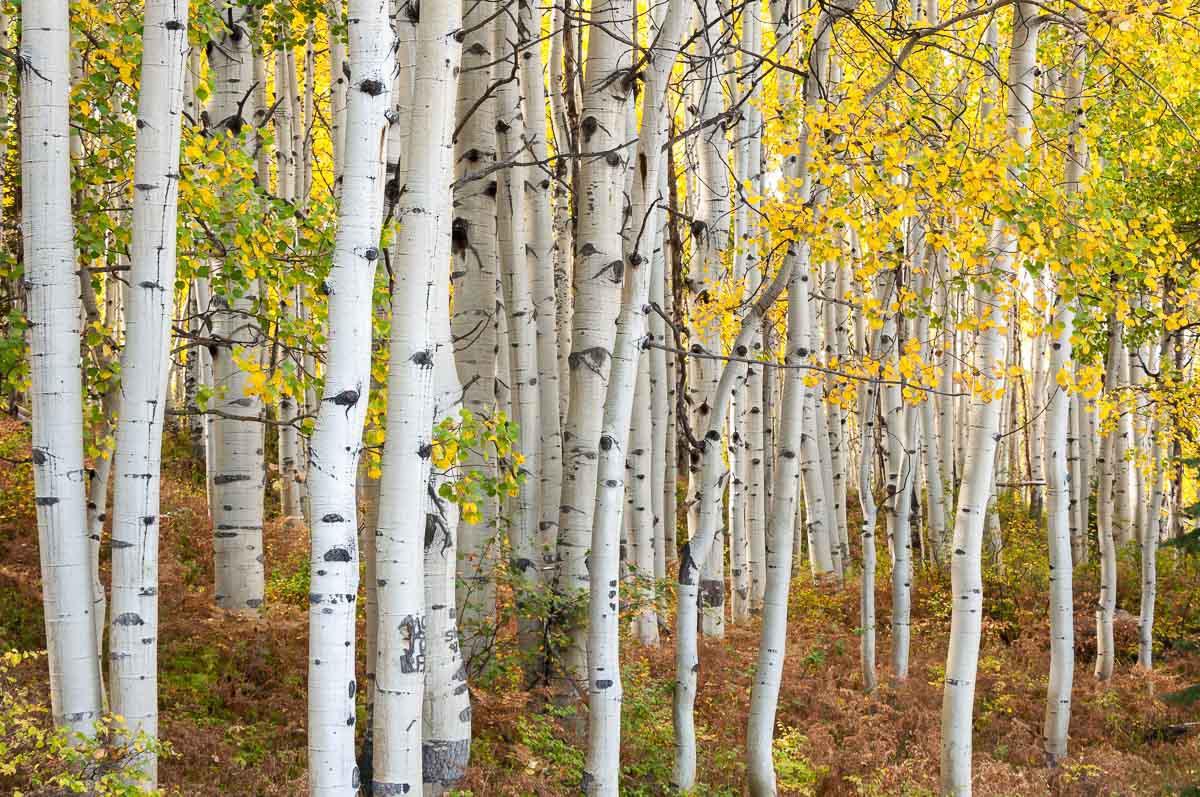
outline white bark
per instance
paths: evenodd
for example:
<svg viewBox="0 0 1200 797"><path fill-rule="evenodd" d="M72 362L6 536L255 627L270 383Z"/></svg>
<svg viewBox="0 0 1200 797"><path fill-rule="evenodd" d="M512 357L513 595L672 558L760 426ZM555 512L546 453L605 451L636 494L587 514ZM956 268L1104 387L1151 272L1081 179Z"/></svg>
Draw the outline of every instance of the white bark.
<svg viewBox="0 0 1200 797"><path fill-rule="evenodd" d="M450 264L452 210L449 187L453 174L455 99L461 52L456 34L462 23L460 1L424 5L417 32L413 98L405 158L407 169L396 177L403 184L394 213L397 225L392 252L393 275L387 421L376 550L376 573L379 601L379 647L376 667L372 791L377 794L416 793L423 783L421 722L426 676L427 634L425 558L426 512L411 512L412 505L426 506L431 469L432 432L437 388L435 362L450 358L451 346L444 316Z"/></svg>
<svg viewBox="0 0 1200 797"><path fill-rule="evenodd" d="M451 321L458 377L464 388L464 406L481 421L494 415L498 408L498 380L504 378L498 367L498 317L497 184L495 175L460 183L454 190L455 216L453 234L455 262L452 268L454 299ZM492 5L465 4L463 26L467 33L462 44L462 75L457 94L456 179L461 181L496 164L496 101L490 90L496 56L493 37ZM484 629L495 613L495 590L490 578L495 556L497 500L485 500L480 507L480 522L472 524L459 520L458 614L467 668L478 668L476 657L486 645ZM487 477L495 474L494 463L472 457L467 466Z"/></svg>
<svg viewBox="0 0 1200 797"><path fill-rule="evenodd" d="M459 509L454 503L437 498L439 488L449 477L436 473L430 483L425 515L425 539L426 676L422 720L422 751L425 795L440 794L463 778L469 758L471 737L471 709L466 670L461 652L456 611L456 545ZM433 416L436 423L457 412L461 405L462 390L450 347L441 347L434 353L437 388ZM435 339L450 341L449 286L451 277L446 269L434 273L438 281L432 293L436 301L430 314L436 324Z"/></svg>
<svg viewBox="0 0 1200 797"><path fill-rule="evenodd" d="M1114 663L1113 619L1116 607L1117 571L1114 519L1115 510L1114 493L1117 470L1115 460L1117 431L1108 431L1102 437L1098 461L1097 534L1100 563L1099 597L1096 609L1097 646L1094 676L1101 680L1108 680L1112 675ZM1122 329L1114 311L1108 317L1108 355L1104 384L1106 391L1112 390L1119 377L1119 360L1122 349L1121 342Z"/></svg>
<svg viewBox="0 0 1200 797"><path fill-rule="evenodd" d="M646 406L634 407L639 381L647 393L649 373L638 379L647 329L654 232L658 225L659 173L662 146L666 137L664 113L666 82L677 55L679 40L691 14L684 0L674 0L669 4L647 75L646 99L634 173L631 232L633 239L618 250L622 259L612 264L616 273L629 269L624 279L614 341L599 442L590 551L587 566L590 592L587 646L588 662L589 751L584 781L588 795L618 794L621 690L618 629L619 586L618 553L633 412L644 413ZM647 483L635 498L635 513L644 516L650 487ZM575 316L577 321L591 315L581 302ZM585 407L572 394L571 414ZM584 340L577 326L575 341ZM572 375L581 376L581 368L575 367ZM634 451L644 444L644 440L633 444ZM581 233L580 240L587 241L591 237ZM576 460L581 471L584 460ZM652 616L642 622L656 622Z"/></svg>
<svg viewBox="0 0 1200 797"><path fill-rule="evenodd" d="M808 397L803 366L809 359L808 264L805 243L789 280L787 365L781 414L780 453L774 475L773 500L767 534L766 586L762 614L762 628L747 733L747 775L751 794L757 797L773 797L777 792L773 754L773 738L786 643L788 604L791 583L794 519L799 503L801 453L797 445L803 432L803 409ZM814 51L819 52L828 40L819 36Z"/></svg>
<svg viewBox="0 0 1200 797"><path fill-rule="evenodd" d="M246 352L261 344L256 318L258 286L254 279L243 286L231 286L228 294L214 296L213 338L218 342L212 349L215 407L226 415L214 419L211 426L213 453L210 512L214 528L215 598L218 606L235 611L257 611L263 600L264 579L262 535L265 468L263 459L264 431L258 420L262 413L262 399L248 395L249 373L234 359L250 357ZM254 133L249 124L257 116L253 48L250 6L242 0L216 0L223 24L208 54L214 92L208 113L233 134L243 136L242 147L248 151L254 147Z"/></svg>
<svg viewBox="0 0 1200 797"><path fill-rule="evenodd" d="M21 198L25 288L28 306L32 423L32 457L48 659L52 717L56 725L90 736L101 711L100 673L92 611L92 583L85 494L80 359L80 297L75 262L73 221L71 212L69 137L69 28L67 0L47 0L22 7L20 56L25 66L19 71L21 98Z"/></svg>
<svg viewBox="0 0 1200 797"><path fill-rule="evenodd" d="M551 172L546 167L530 170L525 182L528 229L526 245L532 277L532 288L536 322L538 413L540 460L537 473L539 484L538 526L535 538L535 565L544 577L550 573L554 562L562 481L562 439L559 409L559 341L557 335L558 313L554 274L555 263L553 217L551 206ZM542 29L542 13L531 0L520 0L518 20L521 40L529 49L521 53L521 84L525 102L526 111L524 144L528 147L529 160L547 162L548 156L546 114L541 112L546 106L541 47L536 45Z"/></svg>
<svg viewBox="0 0 1200 797"><path fill-rule="evenodd" d="M328 351L322 397L311 445L308 484L312 516L308 683L309 789L313 796L355 795L360 785L354 758L356 598L358 587L357 513L355 489L370 382L372 303L375 267L380 258L379 243L384 181L386 113L390 105L393 36L385 0L351 0L349 10L350 58L342 196L352 198L340 206L331 270L327 282L329 302Z"/></svg>
<svg viewBox="0 0 1200 797"><path fill-rule="evenodd" d="M1044 472L1046 481L1047 523L1050 576L1050 668L1043 736L1044 749L1049 763L1054 767L1066 757L1074 670L1073 544L1076 536L1072 534L1074 508L1072 501L1070 431L1072 398L1058 383L1059 372L1070 375L1073 370L1072 336L1074 325L1074 308L1070 299L1060 295L1055 300L1049 337L1050 358L1044 384L1049 392L1044 422L1045 436ZM1071 117L1065 169L1065 193L1077 193L1086 162L1087 151L1082 104L1084 40L1081 32L1076 34L1076 45L1071 53L1071 71L1066 80L1067 110ZM1082 23L1082 12L1073 9L1070 14L1076 22Z"/></svg>
<svg viewBox="0 0 1200 797"><path fill-rule="evenodd" d="M953 604L942 712L941 767L941 792L945 795L970 795L971 789L972 716L982 617L981 548L988 504L992 491L1000 405L990 394L972 399L970 436L960 492L952 545L951 574ZM1034 6L1019 1L1015 6L1008 80L1008 136L1019 146L1027 150L1032 136L1032 83L1036 65L1038 30ZM987 284L978 281L975 293L982 307L992 307L991 315L983 314L977 342L977 371L991 384L1004 384L1006 314ZM992 271L999 279L1011 273L1018 253L1013 232L998 218L991 229Z"/></svg>
<svg viewBox="0 0 1200 797"><path fill-rule="evenodd" d="M697 635L701 565L714 545L721 522L723 452L719 446L739 368L733 361L727 361L721 373L712 401L708 424L701 441L700 459L699 516L696 532L681 551L676 588L676 674L673 711L675 747L672 787L681 791L695 788L697 755L694 710L699 666ZM799 253L791 250L783 266L746 315L733 345L734 353L747 350L767 311L787 285L800 313L807 313L808 250L802 243ZM779 515L780 534L790 534L792 521L789 514L775 512L772 517ZM789 448L797 465L793 481L798 479L798 423ZM805 396L801 395L797 399L802 406ZM782 575L787 579L790 568Z"/></svg>
<svg viewBox="0 0 1200 797"><path fill-rule="evenodd" d="M111 711L124 717L130 733L157 737L158 530L161 524L159 498L163 423L170 363L170 326L174 316L178 182L184 74L188 52L188 0L147 0L145 14L134 177L130 281L126 292L125 343L121 360L122 407L117 426L112 541L112 625L110 661ZM154 788L157 781L157 757L149 751L137 761L145 787Z"/></svg>
<svg viewBox="0 0 1200 797"><path fill-rule="evenodd" d="M563 431L564 476L559 525L557 589L568 600L580 599L589 590L590 578L586 558L591 550L593 572L605 568L592 541L605 402L617 329L616 317L621 304L621 287L626 266L621 233L625 172L630 164L629 152L623 149L627 95L633 87L627 73L632 55L619 32L634 10L631 0L600 0L592 7L579 146L584 156L579 167L577 231L574 268L575 306L572 320L569 405ZM566 629L570 639L561 655L564 676L582 687L589 666L585 654L585 628L579 625ZM604 584L601 596L610 588Z"/></svg>

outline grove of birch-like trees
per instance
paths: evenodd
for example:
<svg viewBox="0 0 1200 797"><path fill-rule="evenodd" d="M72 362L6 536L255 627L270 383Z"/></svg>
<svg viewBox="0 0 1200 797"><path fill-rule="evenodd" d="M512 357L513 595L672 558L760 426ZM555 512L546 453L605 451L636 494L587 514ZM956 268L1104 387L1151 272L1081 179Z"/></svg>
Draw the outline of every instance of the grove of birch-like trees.
<svg viewBox="0 0 1200 797"><path fill-rule="evenodd" d="M126 778L145 789L157 785L159 542L172 509L161 499L164 431L184 435L206 476L216 602L230 625L255 622L266 606L263 518L277 514L309 541L307 783L313 797L445 793L463 778L472 755L471 684L498 655L502 628L515 627L523 686L576 713L587 742L584 794L620 794L623 646L673 646L673 793L691 793L704 776L695 716L703 638L751 625L761 634L743 749L749 793L777 795L774 749L793 583L858 592L862 690L908 680L918 571L948 572L952 590L941 721L941 793L969 795L986 566L1007 556L1001 500L1025 510L1043 527L1047 562L1044 754L1050 768L1069 757L1073 683L1114 676L1118 551L1130 545L1140 565L1139 668L1154 668L1157 546L1184 536L1195 493L1196 393L1200 92L1200 11L1191 1L967 0L186 0L10 0L0 3L1 383L9 412L29 423L53 721L85 739L107 713L138 746ZM1099 560L1094 673L1077 668L1073 580L1089 560Z"/></svg>

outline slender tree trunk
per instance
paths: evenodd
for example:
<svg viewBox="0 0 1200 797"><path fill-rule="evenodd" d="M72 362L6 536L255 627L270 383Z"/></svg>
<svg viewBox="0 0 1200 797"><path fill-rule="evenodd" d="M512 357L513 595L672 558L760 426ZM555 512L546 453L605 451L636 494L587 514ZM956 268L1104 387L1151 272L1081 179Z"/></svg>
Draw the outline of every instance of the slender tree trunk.
<svg viewBox="0 0 1200 797"><path fill-rule="evenodd" d="M426 578L424 572L427 513L407 511L414 504L426 506L433 445L432 434L437 387L435 361L451 356L451 340L433 314L447 310L439 291L446 291L450 269L452 208L449 187L453 173L455 98L461 51L456 35L462 24L461 3L452 0L423 7L417 34L413 97L405 157L406 168L396 179L403 185L395 211L397 226L392 252L393 276L387 426L376 550L379 599L379 646L375 688L375 727L372 784L373 794L415 793L423 784L421 723L427 656Z"/></svg>
<svg viewBox="0 0 1200 797"><path fill-rule="evenodd" d="M951 577L953 603L942 712L941 767L941 791L943 795L970 795L971 789L972 717L982 618L981 550L988 503L994 489L994 468L1000 407L987 387L1004 385L1006 314L985 282L975 284L979 305L992 308L989 321L980 326L977 344L979 378L985 380L985 391L972 401L970 439L961 485L952 546ZM1036 67L1038 28L1033 6L1021 1L1015 5L1008 80L1008 135L1021 149L1028 149L1032 134L1033 77ZM997 218L992 224L991 272L1001 278L1011 273L1019 253L1013 232L1003 220Z"/></svg>
<svg viewBox="0 0 1200 797"><path fill-rule="evenodd" d="M1117 578L1116 539L1114 532L1114 517L1116 508L1114 498L1115 484L1119 470L1115 464L1118 432L1110 430L1102 436L1099 463L1099 485L1097 499L1097 532L1100 561L1099 599L1096 610L1097 640L1095 675L1099 680L1108 680L1112 675L1115 656L1113 634L1113 619L1116 607ZM1108 355L1104 384L1106 392L1113 390L1119 378L1119 360L1122 348L1121 344L1122 326L1113 311L1108 317Z"/></svg>
<svg viewBox="0 0 1200 797"><path fill-rule="evenodd" d="M117 427L112 545L112 627L110 669L113 713L124 716L130 733L157 737L158 532L161 522L159 500L163 424L170 363L170 326L174 316L177 203L184 74L189 50L187 0L147 0L145 11L134 181L130 280L127 295L125 341L121 363L122 408ZM157 784L157 760L151 751L136 760L147 789Z"/></svg>
<svg viewBox="0 0 1200 797"><path fill-rule="evenodd" d="M734 361L726 361L713 396L708 426L701 439L700 458L699 520L697 531L681 551L676 591L676 675L673 712L675 736L675 758L671 785L680 792L695 788L697 755L694 711L699 665L697 642L700 568L717 538L721 519L723 453L719 445L738 371ZM783 266L743 319L732 349L736 356L744 356L767 311L787 285L789 289L798 312L807 313L808 251L802 243L800 251L790 252ZM793 481L798 480L798 441L799 429L797 424L788 450L797 464ZM791 533L790 514L779 520L781 533ZM806 344L802 347L805 358L809 352ZM807 342L807 334L799 338Z"/></svg>
<svg viewBox="0 0 1200 797"><path fill-rule="evenodd" d="M1070 435L1070 408L1073 398L1064 390L1074 368L1072 346L1074 327L1073 299L1059 294L1055 300L1049 337L1050 358L1043 386L1048 393L1044 423L1045 433L1044 471L1046 482L1048 548L1050 573L1050 667L1043 740L1048 763L1055 767L1066 757L1074 673L1073 526L1074 506L1072 502ZM1081 35L1076 33L1076 44L1071 54L1071 73L1066 77L1067 109L1072 120L1065 164L1065 193L1076 194L1086 165L1087 151L1082 103L1085 44ZM1083 24L1082 12L1074 10L1070 14L1077 23Z"/></svg>
<svg viewBox="0 0 1200 797"><path fill-rule="evenodd" d="M311 445L308 483L312 516L308 723L310 795L350 795L357 793L360 775L354 761L355 625L358 582L357 510L355 489L369 389L374 272L380 257L379 243L384 181L386 115L390 105L393 37L384 0L351 0L348 15L351 53L342 195L356 198L340 207L331 271L327 280L329 302L328 353L322 397Z"/></svg>
<svg viewBox="0 0 1200 797"><path fill-rule="evenodd" d="M767 578L762 615L762 628L747 733L747 770L750 792L757 797L772 796L777 793L773 754L774 729L786 642L788 603L791 583L794 518L799 502L801 452L795 447L803 432L803 408L808 396L803 367L809 360L808 266L806 244L800 244L805 249L798 256L789 280L787 370L785 378L780 437L781 443L780 458L774 474L773 505L767 532ZM823 44L820 37L813 51L819 51Z"/></svg>
<svg viewBox="0 0 1200 797"><path fill-rule="evenodd" d="M628 153L618 147L624 143L626 102L633 87L628 74L632 56L620 31L628 23L633 9L631 0L600 0L592 6L579 147L583 155L575 188L581 212L578 218L574 269L575 307L572 319L569 407L563 429L564 477L559 524L557 589L566 601L583 600L591 584L587 559L590 547L592 572L611 570L605 564L616 561L616 549L609 552L611 560L599 561L605 554L593 546L593 526L604 414L625 266L621 228L626 168L630 166ZM586 624L575 621L565 628L569 640L561 654L562 676L581 688L587 679ZM601 584L601 598L612 587Z"/></svg>
<svg viewBox="0 0 1200 797"><path fill-rule="evenodd" d="M492 417L500 407L498 381L505 378L498 366L498 315L497 184L495 175L467 180L475 174L495 165L497 108L491 85L496 57L493 36L492 6L480 3L464 5L462 71L457 96L456 168L455 209L453 236L455 263L451 271L455 298L451 320L458 376L464 388L464 407L481 420ZM495 613L495 590L491 580L494 558L498 501L484 501L477 524L459 518L458 617L464 645L464 658L469 669L478 669L481 663L477 658L487 645L487 628ZM494 464L475 457L467 465L487 477L494 475Z"/></svg>
<svg viewBox="0 0 1200 797"><path fill-rule="evenodd" d="M218 606L238 612L256 612L262 604L264 592L263 542L264 438L261 398L249 395L249 373L239 360L255 359L261 342L257 319L258 281L251 280L244 286L230 286L225 294L212 297L215 307L212 337L217 341L211 350L217 409L225 413L212 421L214 459L209 511L214 526L215 598ZM208 113L236 137L233 145L251 153L255 145L254 129L248 129L257 115L250 5L242 0L215 0L223 24L208 53L214 93ZM266 179L266 173L259 172L258 180Z"/></svg>
<svg viewBox="0 0 1200 797"><path fill-rule="evenodd" d="M102 708L99 661L92 612L92 582L85 496L80 358L80 303L71 208L69 137L69 18L67 0L47 0L22 7L20 53L21 202L25 291L28 310L32 419L32 458L52 713L55 725L91 737Z"/></svg>

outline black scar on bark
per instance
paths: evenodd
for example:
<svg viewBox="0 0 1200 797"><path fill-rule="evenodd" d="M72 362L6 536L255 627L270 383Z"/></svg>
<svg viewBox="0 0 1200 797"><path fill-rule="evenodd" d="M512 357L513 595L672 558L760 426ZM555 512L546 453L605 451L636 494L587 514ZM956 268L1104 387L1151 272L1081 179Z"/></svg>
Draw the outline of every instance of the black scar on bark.
<svg viewBox="0 0 1200 797"><path fill-rule="evenodd" d="M252 478L246 474L219 474L213 478L214 484L221 485L243 481L248 481Z"/></svg>
<svg viewBox="0 0 1200 797"><path fill-rule="evenodd" d="M351 562L351 556L349 550L343 547L334 547L327 551L323 556L323 560L329 562Z"/></svg>
<svg viewBox="0 0 1200 797"><path fill-rule="evenodd" d="M40 448L33 448L31 454L31 458L34 465L44 465L48 460L48 456L44 450Z"/></svg>
<svg viewBox="0 0 1200 797"><path fill-rule="evenodd" d="M322 517L322 522L327 523L339 523L344 522L344 517L337 513L328 513Z"/></svg>
<svg viewBox="0 0 1200 797"><path fill-rule="evenodd" d="M59 503L60 499L57 497L50 496L46 497L35 497L35 504L38 506L52 506Z"/></svg>
<svg viewBox="0 0 1200 797"><path fill-rule="evenodd" d="M595 133L599 126L598 121L595 116L588 115L581 122L581 130L583 134L584 141L590 140L590 139Z"/></svg>
<svg viewBox="0 0 1200 797"><path fill-rule="evenodd" d="M696 563L692 556L690 542L685 544L680 552L678 583L689 586L694 584L694 575L697 569Z"/></svg>
<svg viewBox="0 0 1200 797"><path fill-rule="evenodd" d="M145 624L143 618L137 613L129 612L118 615L113 621L114 625L127 626L141 626Z"/></svg>
<svg viewBox="0 0 1200 797"><path fill-rule="evenodd" d="M364 79L359 85L360 90L372 97L381 95L384 90L384 84L380 81L372 79Z"/></svg>
<svg viewBox="0 0 1200 797"><path fill-rule="evenodd" d="M336 405L346 407L348 409L355 406L360 397L360 391L356 389L348 389L342 391L336 395L326 400L330 401Z"/></svg>

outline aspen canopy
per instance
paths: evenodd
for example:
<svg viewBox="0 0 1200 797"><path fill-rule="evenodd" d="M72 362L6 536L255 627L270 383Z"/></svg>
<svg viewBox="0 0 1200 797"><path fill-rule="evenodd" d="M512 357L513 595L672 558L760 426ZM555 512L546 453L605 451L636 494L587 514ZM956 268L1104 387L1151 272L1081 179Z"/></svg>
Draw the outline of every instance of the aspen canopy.
<svg viewBox="0 0 1200 797"><path fill-rule="evenodd" d="M1200 4L1194 0L47 0L0 0L0 787L21 795L835 795L1192 794L1200 786Z"/></svg>

